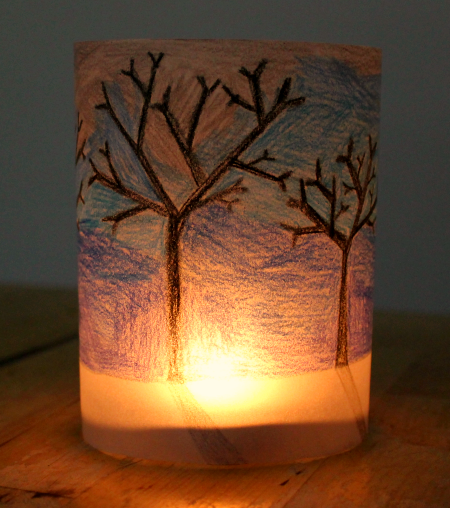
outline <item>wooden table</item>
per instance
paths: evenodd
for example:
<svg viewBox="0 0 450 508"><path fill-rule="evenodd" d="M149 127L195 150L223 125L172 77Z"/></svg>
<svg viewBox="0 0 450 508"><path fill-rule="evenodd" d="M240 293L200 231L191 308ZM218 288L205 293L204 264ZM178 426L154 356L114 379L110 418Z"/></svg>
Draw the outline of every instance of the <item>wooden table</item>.
<svg viewBox="0 0 450 508"><path fill-rule="evenodd" d="M1 287L0 292L0 505L27 507L97 507L284 508L348 508L352 507L439 508L450 507L450 317L384 312L376 313L375 322L370 432L364 443L353 451L337 456L304 464L244 469L217 469L165 464L105 455L85 444L81 437L79 408L76 295L74 291L8 287Z"/></svg>

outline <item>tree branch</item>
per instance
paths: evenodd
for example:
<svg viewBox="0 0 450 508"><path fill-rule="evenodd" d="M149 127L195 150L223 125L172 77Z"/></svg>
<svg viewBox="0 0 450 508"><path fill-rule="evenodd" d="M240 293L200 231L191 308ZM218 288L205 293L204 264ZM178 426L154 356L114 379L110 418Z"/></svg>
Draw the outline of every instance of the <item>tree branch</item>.
<svg viewBox="0 0 450 508"><path fill-rule="evenodd" d="M163 99L161 103L155 103L152 107L160 111L164 116L169 129L179 148L187 164L191 171L192 176L197 186L201 185L206 179L208 175L200 165L195 155L188 145L182 133L178 120L170 109L170 104L171 86L168 86L163 96Z"/></svg>
<svg viewBox="0 0 450 508"><path fill-rule="evenodd" d="M373 226L375 221L372 217L375 211L377 198L374 199L374 190L368 190L370 182L375 178L375 170L373 164L373 160L377 144L372 145L372 140L369 135L369 161L363 185L360 180L363 172L363 167L365 160L365 154L357 155L358 168L353 164L352 159L354 144L351 137L347 146L347 153L339 155L335 161L345 164L350 174L354 186L349 185L342 181L345 190L344 195L352 191L356 191L357 204L350 232L346 235L336 229L336 223L340 216L348 211L351 206L340 201L340 207L336 212L338 206L336 177L334 174L331 190L322 183L322 169L319 158L316 162L315 180L308 180L305 185L304 179L300 179L300 199L290 198L287 203L289 207L300 210L315 226L308 228L297 228L282 223L283 228L295 234L304 234L321 232L325 233L344 251L348 251L354 237L365 224ZM330 204L329 220L325 219L314 207L309 204L306 190L306 186L316 186ZM366 203L367 193L370 197L370 205L369 210L362 220L360 220ZM295 245L296 238L294 236L292 245Z"/></svg>
<svg viewBox="0 0 450 508"><path fill-rule="evenodd" d="M336 203L337 199L336 192L336 178L334 174L333 176L332 189L332 198L330 204L330 221L329 234L330 238L333 238L335 234L335 227Z"/></svg>
<svg viewBox="0 0 450 508"><path fill-rule="evenodd" d="M313 181L312 179L306 181L306 186L316 186L322 194L329 202L331 204L335 198L335 190L331 191L323 184L322 177L322 170L319 157L316 161L316 177Z"/></svg>
<svg viewBox="0 0 450 508"><path fill-rule="evenodd" d="M75 164L76 162L76 165L81 157L84 161L86 158L86 154L85 156L84 150L87 140L88 139L84 139L79 149L76 150L76 157ZM78 111L77 116L77 123L76 144L76 148L78 147L79 137L80 132L83 124L83 120L81 119L80 121L80 116Z"/></svg>
<svg viewBox="0 0 450 508"><path fill-rule="evenodd" d="M150 105L156 76L157 70L164 55L164 53L160 53L156 59L151 52L147 52L152 61L152 65L151 72L144 100L144 104L142 109L138 133L138 146L141 147L143 142L146 124L147 122L148 109Z"/></svg>
<svg viewBox="0 0 450 508"><path fill-rule="evenodd" d="M114 180L116 183L118 187L122 187L122 182L117 172L112 163L111 156L109 148L109 144L108 141L105 141L105 147L99 149L99 152L106 158L108 165L109 168Z"/></svg>
<svg viewBox="0 0 450 508"><path fill-rule="evenodd" d="M185 216L208 191L239 158L259 137L267 128L285 109L303 104L305 100L303 97L298 100L286 101L273 108L265 117L264 122L260 125L258 124L214 169L202 185L197 188L191 195L182 207L180 211L180 215Z"/></svg>
<svg viewBox="0 0 450 508"><path fill-rule="evenodd" d="M372 218L371 217L374 212L376 208L377 201L376 197L365 217L355 226L354 231L352 234L352 238L353 237L361 230L363 226L371 222L373 226L375 221L370 219Z"/></svg>
<svg viewBox="0 0 450 508"><path fill-rule="evenodd" d="M357 172L358 178L360 178L360 174L364 163L365 157L365 153L363 153L362 156L357 155L358 167Z"/></svg>
<svg viewBox="0 0 450 508"><path fill-rule="evenodd" d="M140 91L145 98L146 93L146 90L144 84L140 79L138 74L135 69L134 64L135 61L133 57L130 60L130 69L128 70L122 70L121 73L126 76L131 78L131 79Z"/></svg>
<svg viewBox="0 0 450 508"><path fill-rule="evenodd" d="M115 234L117 230L118 226L121 221L131 217L139 214L149 209L149 207L144 205L139 205L135 207L124 211L123 211L111 216L104 217L102 220L104 222L112 222L113 224L112 229L112 233Z"/></svg>
<svg viewBox="0 0 450 508"><path fill-rule="evenodd" d="M373 166L372 175L370 176L368 184L370 184L370 182L376 178L376 170L375 166Z"/></svg>
<svg viewBox="0 0 450 508"><path fill-rule="evenodd" d="M110 178L105 174L99 170L91 158L90 157L89 162L93 171L94 175L89 178L88 185L89 188L95 181L99 181L101 183L105 186L114 190L117 186L115 181Z"/></svg>
<svg viewBox="0 0 450 508"><path fill-rule="evenodd" d="M263 155L259 157L248 163L250 165L254 165L262 161L274 161L277 159L268 155L270 154L266 148L263 152Z"/></svg>
<svg viewBox="0 0 450 508"><path fill-rule="evenodd" d="M136 155L152 185L154 190L165 206L168 213L173 214L178 214L178 211L175 205L165 190L147 158L138 144L134 141L117 116L109 98L104 81L102 83L102 89L105 100L105 103L96 106L96 109L102 110L106 110Z"/></svg>
<svg viewBox="0 0 450 508"><path fill-rule="evenodd" d="M287 204L290 208L297 209L304 213L306 217L324 232L329 232L329 223L318 214L313 207L309 204L307 199L304 180L302 178L300 181L300 188L301 196L300 200L292 198L288 198Z"/></svg>
<svg viewBox="0 0 450 508"><path fill-rule="evenodd" d="M347 154L341 154L336 158L336 162L345 164L349 172L355 189L359 199L362 197L363 191L360 181L359 177L359 173L352 161L352 157L354 142L351 137L347 146Z"/></svg>
<svg viewBox="0 0 450 508"><path fill-rule="evenodd" d="M348 210L349 206L344 206L342 202L341 203L340 211L336 212L337 199L336 176L333 174L332 187L331 191L323 184L322 177L322 169L319 157L316 162L316 179L306 181L305 186L316 186L323 196L327 199L330 204L330 219L328 229L329 237L333 238L335 234L335 225L337 220L342 213Z"/></svg>
<svg viewBox="0 0 450 508"><path fill-rule="evenodd" d="M345 195L353 191L356 191L355 187L351 186L344 182L342 182L343 185L345 189L344 194Z"/></svg>
<svg viewBox="0 0 450 508"><path fill-rule="evenodd" d="M373 144L372 141L371 134L368 137L369 152L369 156L363 184L360 186L360 190L357 194L358 200L358 204L350 236L353 238L368 221L375 208L376 200L373 204L373 191L369 191L370 199L370 211L361 221L361 218L366 201L370 182L375 178L375 171L373 163L375 153L377 147L377 143ZM358 171L358 175L362 172L361 168L365 158L365 154L356 158L360 164L360 167ZM358 176L358 182L360 181Z"/></svg>
<svg viewBox="0 0 450 508"><path fill-rule="evenodd" d="M246 101L238 94L234 94L231 90L230 88L225 85L221 86L225 92L229 95L230 99L229 103L228 101L228 106L230 106L234 104L238 105L247 110L253 112L255 112L255 108Z"/></svg>
<svg viewBox="0 0 450 508"><path fill-rule="evenodd" d="M238 71L248 79L253 101L254 107L258 122L261 125L264 120L265 116L265 111L264 102L262 94L260 82L260 78L267 64L267 59L261 60L254 72L247 71L249 70L243 67Z"/></svg>
<svg viewBox="0 0 450 508"><path fill-rule="evenodd" d="M377 142L373 146L371 137L369 134L368 138L369 150L369 158L368 165L363 186L363 194L365 198L367 190L371 181L375 178L375 168L373 164L373 161L377 146Z"/></svg>
<svg viewBox="0 0 450 508"><path fill-rule="evenodd" d="M86 154L85 156L84 149L87 141L88 140L84 139L79 149L76 154L76 165L80 159L81 157L84 161L86 158Z"/></svg>
<svg viewBox="0 0 450 508"><path fill-rule="evenodd" d="M280 223L281 227L292 234L292 247L295 248L297 240L299 236L310 234L324 233L325 231L323 229L316 226L306 227L298 227L289 225L284 223Z"/></svg>
<svg viewBox="0 0 450 508"><path fill-rule="evenodd" d="M80 202L83 204L85 204L85 202L84 198L82 194L83 185L83 181L81 181L80 184L79 191L77 197L76 204L78 205L79 201Z"/></svg>
<svg viewBox="0 0 450 508"><path fill-rule="evenodd" d="M309 204L307 199L305 183L303 179L300 179L300 200L290 198L287 203L288 206L295 209L299 209L309 220L315 224L315 226L325 233L342 249L344 249L347 240L345 236L334 228L334 217L330 217L330 222L328 222L320 216L316 210Z"/></svg>
<svg viewBox="0 0 450 508"><path fill-rule="evenodd" d="M287 99L289 95L291 87L291 83L292 81L291 77L287 77L284 81L282 86L281 87L273 105L274 106L284 103Z"/></svg>
<svg viewBox="0 0 450 508"><path fill-rule="evenodd" d="M89 159L90 164L94 174L89 180L88 187L89 187L96 181L105 187L110 189L123 196L128 198L153 211L162 216L168 216L169 214L166 208L162 205L124 186L122 182L121 186L113 179L109 177L101 171L98 168L95 164L92 159Z"/></svg>
<svg viewBox="0 0 450 508"><path fill-rule="evenodd" d="M186 145L189 150L192 151L193 143L196 131L202 111L206 101L217 88L220 83L220 79L217 79L211 87L207 86L204 76L198 76L197 78L202 88L202 92L192 115L189 129L186 141Z"/></svg>
<svg viewBox="0 0 450 508"><path fill-rule="evenodd" d="M371 159L373 159L373 157L376 151L378 143L376 142L373 146L372 139L372 138L370 134L369 133L368 138L369 147L370 155Z"/></svg>
<svg viewBox="0 0 450 508"><path fill-rule="evenodd" d="M258 168L251 163L247 164L238 160L236 160L231 162L230 166L247 172L255 175L264 179L272 181L277 182L280 188L283 192L287 191L285 181L292 173L292 171L286 172L279 176L274 175Z"/></svg>
<svg viewBox="0 0 450 508"><path fill-rule="evenodd" d="M143 106L141 112L138 131L138 138L137 143L138 147L142 146L145 130L147 119L148 109L151 101L157 70L164 55L162 52L156 58L152 53L148 52L148 56L152 59L152 63L149 81L147 87L141 80L134 66L134 59L130 59L130 71L122 70L122 74L129 76L141 92L144 98Z"/></svg>
<svg viewBox="0 0 450 508"><path fill-rule="evenodd" d="M260 83L261 76L268 62L264 58L258 65L255 71L251 72L247 69L243 67L238 71L248 79L253 101L253 105L250 104L239 95L233 93L231 89L223 84L223 88L230 98L229 105L236 104L256 114L258 125L262 127L273 120L272 116L277 117L281 111L287 108L302 105L305 101L305 97L300 97L288 100L288 96L291 88L291 77L285 79L269 113L266 116L264 105L263 96Z"/></svg>
<svg viewBox="0 0 450 508"><path fill-rule="evenodd" d="M219 202L226 205L228 210L232 212L232 205L241 201L237 198L227 200L226 198L231 196L234 194L242 194L248 192L248 188L242 185L243 177L241 177L231 185L224 189L215 193L210 196L199 201L197 208L205 206L215 201Z"/></svg>
<svg viewBox="0 0 450 508"><path fill-rule="evenodd" d="M342 214L346 213L349 209L349 205L344 205L341 201L340 206L340 208L335 217L335 222L337 222L337 221L341 214Z"/></svg>
<svg viewBox="0 0 450 508"><path fill-rule="evenodd" d="M101 110L106 110L118 128L121 133L135 152L138 149L137 144L132 138L120 120L117 116L113 107L110 101L108 93L106 89L106 86L104 82L102 82L102 90L105 101L106 102L95 106L96 109Z"/></svg>

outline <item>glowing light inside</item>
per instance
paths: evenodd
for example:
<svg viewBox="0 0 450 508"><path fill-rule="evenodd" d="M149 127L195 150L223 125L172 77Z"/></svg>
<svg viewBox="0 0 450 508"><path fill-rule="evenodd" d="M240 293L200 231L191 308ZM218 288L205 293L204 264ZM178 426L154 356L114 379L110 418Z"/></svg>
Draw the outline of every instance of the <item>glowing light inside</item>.
<svg viewBox="0 0 450 508"><path fill-rule="evenodd" d="M261 384L262 383L250 378L236 375L237 359L230 355L217 355L202 362L198 361L195 365L195 370L199 380L187 382L187 386L199 403L217 407L230 405L234 406L244 404L260 395L262 391Z"/></svg>
<svg viewBox="0 0 450 508"><path fill-rule="evenodd" d="M209 359L206 363L204 363L196 366L197 373L200 378L204 378L204 377L216 379L227 379L233 376L234 370L234 362L232 358L228 356L217 356Z"/></svg>

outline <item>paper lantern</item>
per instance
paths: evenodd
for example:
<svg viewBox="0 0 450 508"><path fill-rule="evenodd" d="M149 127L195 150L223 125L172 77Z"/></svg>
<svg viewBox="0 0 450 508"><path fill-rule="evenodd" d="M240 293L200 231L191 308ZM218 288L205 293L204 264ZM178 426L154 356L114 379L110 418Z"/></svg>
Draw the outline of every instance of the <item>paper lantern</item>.
<svg viewBox="0 0 450 508"><path fill-rule="evenodd" d="M78 199L81 405L85 440L103 451L156 460L222 465L283 463L340 453L359 444L367 431L371 354L373 263L380 83L380 53L377 49L351 46L264 41L196 40L133 40L77 43L76 48L77 165Z"/></svg>

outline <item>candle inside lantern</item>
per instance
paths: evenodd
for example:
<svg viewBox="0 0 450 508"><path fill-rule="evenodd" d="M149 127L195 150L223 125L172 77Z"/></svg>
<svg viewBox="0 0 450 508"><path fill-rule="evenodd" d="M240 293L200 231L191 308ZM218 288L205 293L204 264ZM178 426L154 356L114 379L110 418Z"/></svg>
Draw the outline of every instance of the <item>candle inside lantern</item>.
<svg viewBox="0 0 450 508"><path fill-rule="evenodd" d="M374 229L376 213L376 186L380 53L373 48L264 41L138 41L81 42L76 48L76 71L79 261L81 402L84 439L103 451L144 458L217 465L271 464L314 458L345 451L360 443L367 430L369 401Z"/></svg>

